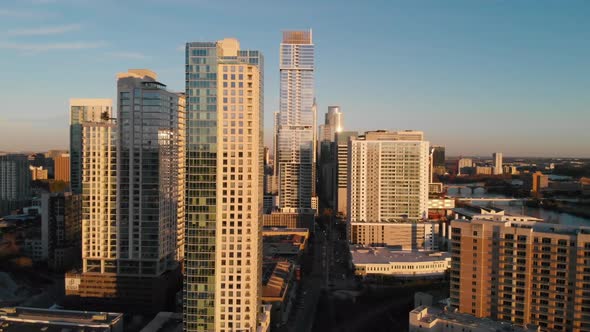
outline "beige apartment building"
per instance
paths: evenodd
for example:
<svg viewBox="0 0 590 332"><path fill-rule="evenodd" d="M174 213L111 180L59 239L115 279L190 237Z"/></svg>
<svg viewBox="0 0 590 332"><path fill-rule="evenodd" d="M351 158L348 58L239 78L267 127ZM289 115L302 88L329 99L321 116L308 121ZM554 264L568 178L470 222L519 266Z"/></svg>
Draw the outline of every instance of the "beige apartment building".
<svg viewBox="0 0 590 332"><path fill-rule="evenodd" d="M451 305L461 313L511 322L519 325L534 324L540 326L543 331L590 331L590 227L583 227L559 225L533 221L517 217L493 215L479 215L470 220L454 220L451 224L451 251L452 257L451 280Z"/></svg>
<svg viewBox="0 0 590 332"><path fill-rule="evenodd" d="M241 49L239 41L231 37L215 42L191 42L186 44L187 94L187 224L184 295L184 331L255 331L265 326L264 317L268 317L265 307L261 305L263 177L263 56L259 51Z"/></svg>

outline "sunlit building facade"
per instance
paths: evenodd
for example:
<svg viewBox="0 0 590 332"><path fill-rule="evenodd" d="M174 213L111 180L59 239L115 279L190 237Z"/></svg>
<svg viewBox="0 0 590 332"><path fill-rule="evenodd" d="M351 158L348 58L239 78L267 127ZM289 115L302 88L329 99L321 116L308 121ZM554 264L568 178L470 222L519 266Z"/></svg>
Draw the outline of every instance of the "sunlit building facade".
<svg viewBox="0 0 590 332"><path fill-rule="evenodd" d="M113 103L111 99L70 99L70 174L71 189L74 194L82 194L82 125L86 122L97 123L107 121L112 116L113 109L112 105Z"/></svg>
<svg viewBox="0 0 590 332"><path fill-rule="evenodd" d="M188 113L187 134L187 228L185 264L184 303L184 331L257 331L258 319L266 316L260 313L262 240L261 236L263 197L263 56L258 50L241 50L238 40L229 38L214 42L192 42L186 44L186 89Z"/></svg>
<svg viewBox="0 0 590 332"><path fill-rule="evenodd" d="M459 219L451 222L451 255L452 255L450 304L460 312L478 317L487 317L497 320L508 321L521 326L532 324L538 325L542 331L590 331L590 291L590 228L586 227L561 225L532 221L527 218L495 215L478 215L471 220Z"/></svg>
<svg viewBox="0 0 590 332"><path fill-rule="evenodd" d="M406 236L396 231L400 225L409 222L413 228L416 222L425 220L428 214L429 156L429 142L422 140L424 133L416 131L393 132L387 131L368 132L364 135L350 140L348 146L349 151L348 170L348 204L347 223L350 242L369 245L379 244L389 246L398 244ZM430 228L419 244L411 246L417 248L430 246L421 243L436 243ZM407 234L411 239L413 234Z"/></svg>
<svg viewBox="0 0 590 332"><path fill-rule="evenodd" d="M82 270L66 274L66 290L67 300L73 307L103 310L108 309L137 313L152 313L172 308L174 304L174 294L180 289L181 279L178 247L182 248L184 229L184 187L179 184L185 179L183 155L185 110L184 112L184 95L167 91L164 84L158 82L156 74L149 70L141 69L119 74L117 83L118 111L116 122L107 112L94 122L86 121L82 124L82 264Z"/></svg>

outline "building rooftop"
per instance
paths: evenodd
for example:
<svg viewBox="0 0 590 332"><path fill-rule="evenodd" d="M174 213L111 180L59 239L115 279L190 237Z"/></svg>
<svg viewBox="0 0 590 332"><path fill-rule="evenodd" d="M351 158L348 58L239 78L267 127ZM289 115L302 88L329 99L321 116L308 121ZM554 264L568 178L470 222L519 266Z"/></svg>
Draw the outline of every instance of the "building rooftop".
<svg viewBox="0 0 590 332"><path fill-rule="evenodd" d="M523 221L543 221L543 219L538 218L530 216L517 214L509 213L502 209L494 207L485 207L474 205L467 205L469 206L454 208L453 212L459 215L464 216L468 218L472 218L475 216L485 215L488 216L504 216L511 220L520 219Z"/></svg>
<svg viewBox="0 0 590 332"><path fill-rule="evenodd" d="M467 327L477 328L478 331L483 331L488 330L491 332L531 332L538 331L538 327L531 325L527 327L523 327L509 323L509 322L496 321L488 318L478 318L472 315L455 312L450 312L436 307L420 306L411 311L410 314L418 315L422 314L419 322L430 324L439 319L455 323Z"/></svg>
<svg viewBox="0 0 590 332"><path fill-rule="evenodd" d="M451 258L450 253L444 252L409 251L392 250L392 249L384 247L368 247L356 246L350 246L350 250L354 264L389 264L392 262L428 262L445 260Z"/></svg>
<svg viewBox="0 0 590 332"><path fill-rule="evenodd" d="M297 255L306 248L309 235L308 229L304 228L265 228L263 231L263 247L264 255L270 256L275 255Z"/></svg>
<svg viewBox="0 0 590 332"><path fill-rule="evenodd" d="M590 234L590 227L586 226L566 225L560 224L546 223L541 219L532 217L524 216L492 215L493 214L476 214L470 219L456 219L452 222L477 223L486 222L504 224L505 226L517 228L526 228L539 233L546 233L570 235L583 234ZM518 219L522 216L522 220Z"/></svg>
<svg viewBox="0 0 590 332"><path fill-rule="evenodd" d="M110 331L110 327L118 324L122 324L123 314L117 313L94 312L44 309L20 307L4 308L0 309L0 326L3 332L11 332L15 331L24 332L45 332L82 331L89 332Z"/></svg>
<svg viewBox="0 0 590 332"><path fill-rule="evenodd" d="M272 300L283 299L288 287L293 274L293 264L288 261L273 261L266 259L263 264L262 283L262 294L263 300L271 301Z"/></svg>

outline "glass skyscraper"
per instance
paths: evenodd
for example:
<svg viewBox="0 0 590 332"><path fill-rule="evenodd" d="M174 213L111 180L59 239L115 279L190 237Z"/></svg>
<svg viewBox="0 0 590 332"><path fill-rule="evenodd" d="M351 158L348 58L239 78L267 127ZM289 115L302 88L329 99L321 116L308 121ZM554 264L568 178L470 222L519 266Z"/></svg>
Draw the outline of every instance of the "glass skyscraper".
<svg viewBox="0 0 590 332"><path fill-rule="evenodd" d="M117 208L119 273L148 276L159 275L177 266L177 248L182 247L182 236L184 225L184 188L179 186L184 178L184 130L185 114L184 95L167 91L165 85L157 81L156 74L148 70L135 69L118 75L118 124L119 128L117 143Z"/></svg>
<svg viewBox="0 0 590 332"><path fill-rule="evenodd" d="M260 301L261 263L261 228L263 188L263 56L258 50L240 50L239 42L234 39L226 39L216 42L191 42L186 45L187 144L187 176L186 187L187 211L184 298L184 331L256 331Z"/></svg>
<svg viewBox="0 0 590 332"><path fill-rule="evenodd" d="M152 313L170 309L174 304L174 296L180 287L180 272L179 258L182 254L184 231L184 193L185 170L184 163L185 122L184 95L167 91L154 72L144 69L136 69L117 75L118 112L116 121L111 117L109 105L104 100L72 102L72 133L81 137L71 145L79 147L78 153L80 157L79 169L81 176L82 208L82 273L71 272L66 275L66 297L76 307L143 313ZM88 104L95 105L88 110Z"/></svg>
<svg viewBox="0 0 590 332"><path fill-rule="evenodd" d="M284 210L308 209L312 207L312 198L315 194L315 146L316 128L314 100L314 48L311 31L285 31L280 48L280 105L278 117L276 152L277 156L276 174L279 179L279 205Z"/></svg>

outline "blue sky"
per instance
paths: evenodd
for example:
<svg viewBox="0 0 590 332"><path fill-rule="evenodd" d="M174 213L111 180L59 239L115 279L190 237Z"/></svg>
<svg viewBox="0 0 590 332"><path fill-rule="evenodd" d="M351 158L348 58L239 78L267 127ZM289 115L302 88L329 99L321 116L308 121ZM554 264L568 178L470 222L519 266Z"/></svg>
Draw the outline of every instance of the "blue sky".
<svg viewBox="0 0 590 332"><path fill-rule="evenodd" d="M243 48L259 49L265 54L265 125L269 143L272 126L272 114L278 107L278 49L282 30L312 28L317 57L316 92L321 122L328 105L340 105L345 115L345 129L362 131L373 129L422 129L432 143L445 145L449 155L487 155L499 150L506 156L561 156L590 157L590 1L492 1L476 0L454 1L330 1L120 0L1 0L0 8L0 150L42 150L67 147L68 142L68 98L86 98L115 97L115 74L130 68L149 68L157 72L161 81L172 90L184 90L184 54L181 47L188 41L212 41L228 37L238 37Z"/></svg>

